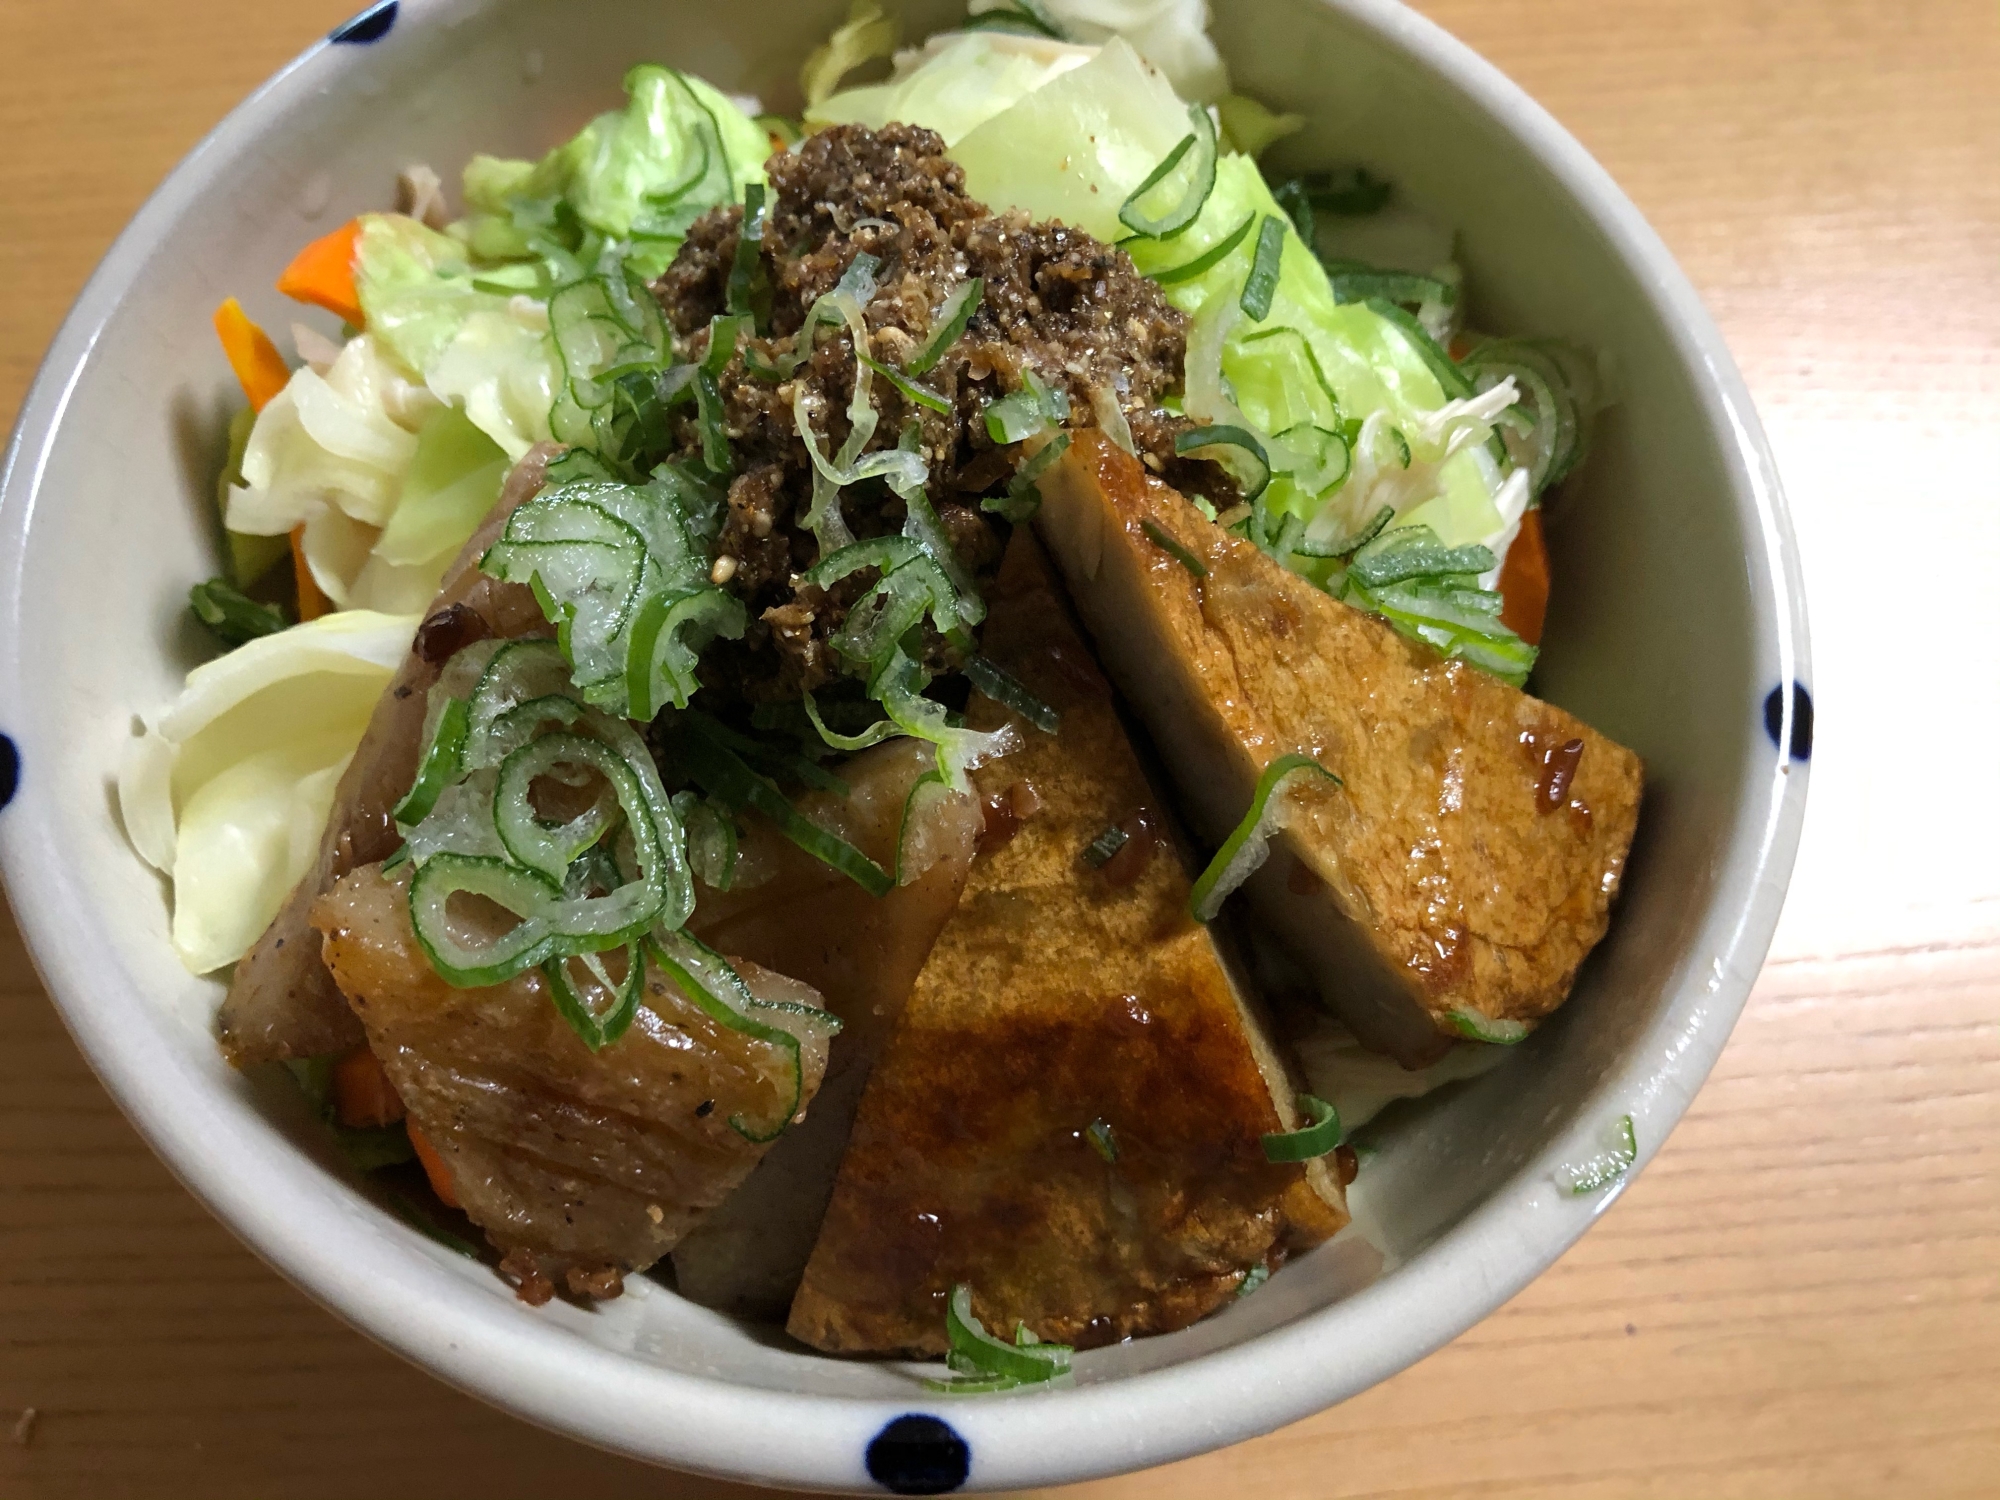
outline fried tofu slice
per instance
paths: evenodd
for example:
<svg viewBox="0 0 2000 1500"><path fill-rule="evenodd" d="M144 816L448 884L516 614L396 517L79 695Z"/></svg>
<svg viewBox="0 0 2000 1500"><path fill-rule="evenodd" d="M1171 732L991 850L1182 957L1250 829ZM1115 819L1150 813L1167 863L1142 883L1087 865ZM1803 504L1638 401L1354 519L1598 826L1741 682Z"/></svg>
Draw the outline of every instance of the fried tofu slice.
<svg viewBox="0 0 2000 1500"><path fill-rule="evenodd" d="M755 813L744 813L738 880L727 893L703 887L689 928L710 945L809 984L843 1023L808 1117L787 1131L741 1188L682 1239L673 1255L678 1289L692 1300L739 1316L783 1319L815 1242L864 1088L940 931L959 901L982 822L977 803L966 797L936 805L929 812L929 849L936 862L921 876L879 898L795 845ZM834 830L886 868L894 870L904 811L912 785L937 763L932 746L899 739L863 752L838 768L849 794L811 791L796 800L809 820Z"/></svg>
<svg viewBox="0 0 2000 1500"><path fill-rule="evenodd" d="M326 964L414 1123L442 1161L459 1205L485 1231L525 1290L539 1280L592 1296L615 1295L623 1273L651 1265L748 1176L769 1147L760 1137L811 1102L825 1070L827 1028L802 1024L799 1012L772 1011L760 1018L794 1031L799 1041L796 1069L789 1049L725 1026L656 970L648 975L638 1016L620 1040L594 1053L560 1015L536 969L489 987L454 989L433 970L409 923L407 869L391 877L370 864L341 877L311 908ZM815 1007L819 997L808 987L746 963L739 969L756 999Z"/></svg>
<svg viewBox="0 0 2000 1500"><path fill-rule="evenodd" d="M1344 783L1306 785L1292 799L1292 820L1245 888L1252 912L1307 964L1326 1001L1365 1044L1415 1068L1437 1059L1459 1035L1516 1038L1562 1003L1584 958L1605 932L1639 814L1640 758L1562 710L1394 632L1386 623L1336 600L1213 523L1097 433L1081 433L1043 480L1038 525L1113 680L1125 687L1166 761L1197 835L1215 848L1246 814L1260 771L1280 755L1308 753ZM1149 527L1200 563L1202 577L1147 532Z"/></svg>
<svg viewBox="0 0 2000 1500"><path fill-rule="evenodd" d="M977 693L966 710L974 728L1014 722L1023 747L973 774L990 807L987 841L864 1095L836 1188L787 1324L795 1338L833 1353L945 1350L945 1304L954 1283L971 1284L976 1312L990 1326L1088 1346L1186 1326L1229 1298L1249 1271L1321 1242L1346 1223L1343 1192L1326 1161L1278 1165L1266 1159L1261 1136L1299 1126L1293 1082L1206 930L1189 917L1189 876L1105 682L1083 644L1031 534L1016 532L993 592L982 650L1061 715L1053 736ZM1085 852L1113 824L1129 834L1119 853L1094 868Z"/></svg>

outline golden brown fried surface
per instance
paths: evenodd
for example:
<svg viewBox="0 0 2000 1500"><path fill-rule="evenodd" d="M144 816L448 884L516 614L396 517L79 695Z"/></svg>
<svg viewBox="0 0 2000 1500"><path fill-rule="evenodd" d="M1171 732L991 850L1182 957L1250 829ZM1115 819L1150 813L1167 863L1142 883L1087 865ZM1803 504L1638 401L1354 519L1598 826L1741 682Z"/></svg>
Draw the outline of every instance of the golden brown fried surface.
<svg viewBox="0 0 2000 1500"><path fill-rule="evenodd" d="M991 806L987 841L862 1100L851 1143L788 1326L803 1341L834 1352L943 1351L945 1302L952 1284L969 1281L987 1325L1011 1330L1019 1319L1044 1338L1093 1345L1191 1324L1231 1294L1247 1270L1324 1240L1346 1221L1340 1189L1323 1164L1275 1166L1264 1158L1262 1134L1296 1126L1292 1086L1202 928L1188 916L1188 876L1103 681L1078 637L1031 535L1016 533L993 595L983 650L1062 714L1055 737L975 694L967 722L982 729L1013 719L1023 748L974 774ZM1085 848L1112 823L1134 831L1123 851L1099 869L1085 862Z"/></svg>
<svg viewBox="0 0 2000 1500"><path fill-rule="evenodd" d="M1246 888L1255 913L1306 960L1326 998L1364 1041L1414 1067L1436 1057L1458 1033L1452 1012L1532 1024L1561 1004L1583 959L1604 933L1637 820L1642 783L1639 757L1561 710L1398 635L1385 623L1337 601L1214 524L1096 433L1081 433L1045 479L1037 524L1114 679L1127 687L1178 783L1197 831L1213 848L1246 812L1259 771L1277 756L1302 751L1342 778L1345 786L1307 785L1294 801L1299 815ZM1148 523L1174 539L1206 567L1200 579L1145 533Z"/></svg>
<svg viewBox="0 0 2000 1500"><path fill-rule="evenodd" d="M789 1305L812 1250L864 1087L940 931L956 906L972 858L978 810L946 807L934 818L936 863L922 877L879 898L795 845L755 813L744 813L739 885L724 893L702 886L690 929L709 944L811 985L844 1025L832 1045L826 1077L806 1119L785 1134L742 1187L689 1233L673 1252L677 1283L684 1296L739 1315L781 1319ZM913 783L936 763L933 747L908 739L887 742L840 765L848 797L817 790L796 799L804 816L836 831L888 870L894 868L905 803Z"/></svg>
<svg viewBox="0 0 2000 1500"><path fill-rule="evenodd" d="M540 444L511 470L495 507L446 572L425 620L436 620L457 605L461 609L432 639L434 661L425 658L425 631L385 691L339 784L317 859L258 941L239 962L217 1020L223 1051L236 1066L344 1052L361 1043L361 1029L324 965L308 918L315 900L350 869L384 859L401 843L390 812L414 781L430 688L451 651L436 655L455 635L512 637L542 633L549 627L526 586L499 582L478 571L477 562L515 507L538 492L556 447Z"/></svg>
<svg viewBox="0 0 2000 1500"><path fill-rule="evenodd" d="M435 973L416 941L408 918L407 877L387 878L372 864L344 876L311 909L328 969L366 1028L368 1041L422 1134L444 1159L459 1203L521 1274L531 1268L552 1281L649 1266L746 1177L767 1149L731 1126L732 1116L767 1129L792 1098L788 1052L716 1022L655 971L631 1030L600 1052L592 1053L556 1011L539 971L487 988L454 989ZM812 990L746 964L743 976L762 1000L817 1003ZM825 1043L808 1030L801 1043L802 1105L811 1099L825 1067Z"/></svg>

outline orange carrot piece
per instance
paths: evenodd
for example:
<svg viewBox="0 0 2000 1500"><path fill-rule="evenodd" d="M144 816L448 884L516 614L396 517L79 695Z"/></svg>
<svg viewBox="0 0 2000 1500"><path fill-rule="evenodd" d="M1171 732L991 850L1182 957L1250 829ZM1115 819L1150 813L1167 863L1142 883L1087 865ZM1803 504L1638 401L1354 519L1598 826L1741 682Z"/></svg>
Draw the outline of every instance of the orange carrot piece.
<svg viewBox="0 0 2000 1500"><path fill-rule="evenodd" d="M278 350L261 328L250 320L237 300L232 297L224 300L214 312L213 323L226 356L253 410L260 411L287 386L292 374Z"/></svg>
<svg viewBox="0 0 2000 1500"><path fill-rule="evenodd" d="M301 522L289 533L299 616L301 622L315 619L329 612L332 605L316 582L304 553L303 544L305 525Z"/></svg>
<svg viewBox="0 0 2000 1500"><path fill-rule="evenodd" d="M1504 561L1499 582L1502 597L1501 622L1532 646L1540 643L1550 591L1549 563L1539 509L1531 509L1524 514L1521 525Z"/></svg>
<svg viewBox="0 0 2000 1500"><path fill-rule="evenodd" d="M455 1209L460 1207L447 1165L442 1156L423 1134L413 1119L405 1119L405 1125L409 1138L434 1193L444 1205Z"/></svg>
<svg viewBox="0 0 2000 1500"><path fill-rule="evenodd" d="M355 328L363 327L364 317L358 298L354 270L360 227L358 218L303 248L278 279L276 289L285 296L331 311Z"/></svg>
<svg viewBox="0 0 2000 1500"><path fill-rule="evenodd" d="M331 1081L336 1117L341 1125L351 1128L379 1128L389 1126L404 1118L407 1111L373 1051L364 1044L338 1060L332 1071Z"/></svg>

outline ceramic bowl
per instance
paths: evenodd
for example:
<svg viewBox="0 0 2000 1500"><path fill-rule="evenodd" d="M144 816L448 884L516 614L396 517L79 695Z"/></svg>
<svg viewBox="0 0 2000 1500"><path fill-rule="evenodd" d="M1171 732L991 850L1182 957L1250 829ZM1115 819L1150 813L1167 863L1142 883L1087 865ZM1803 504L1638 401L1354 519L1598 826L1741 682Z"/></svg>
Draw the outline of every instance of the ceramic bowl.
<svg viewBox="0 0 2000 1500"><path fill-rule="evenodd" d="M1550 1265L1616 1196L1567 1197L1553 1170L1593 1153L1606 1122L1630 1112L1644 1163L1675 1125L1721 1049L1767 949L1798 839L1811 737L1805 617L1795 546L1768 452L1736 367L1660 240L1587 153L1502 75L1421 18L1384 0L1217 0L1216 30L1242 89L1310 120L1288 151L1297 163L1364 162L1458 232L1470 297L1484 327L1568 336L1611 357L1621 400L1549 527L1557 584L1538 690L1645 756L1648 802L1613 928L1564 1011L1494 1072L1386 1122L1362 1194L1379 1256L1348 1235L1288 1266L1255 1296L1184 1332L1081 1355L1073 1389L956 1401L927 1393L905 1365L832 1361L693 1305L646 1279L602 1308L524 1308L491 1272L420 1237L357 1188L286 1091L228 1069L210 1035L220 985L185 974L169 949L162 887L125 844L109 784L135 710L167 701L197 653L185 590L213 570L213 482L232 387L208 315L230 293L276 329L298 314L265 288L299 243L386 199L396 170L422 160L451 175L473 150L534 156L613 102L630 62L662 60L783 105L802 56L836 22L844 0L743 0L726 7L602 0L406 0L377 7L309 51L233 113L169 178L113 247L58 335L21 414L0 496L1 869L32 954L77 1040L120 1105L189 1188L272 1265L333 1311L449 1382L545 1426L648 1461L774 1485L925 1493L1052 1484L1162 1463L1270 1430L1361 1391L1465 1331ZM911 35L951 19L942 0L910 13Z"/></svg>

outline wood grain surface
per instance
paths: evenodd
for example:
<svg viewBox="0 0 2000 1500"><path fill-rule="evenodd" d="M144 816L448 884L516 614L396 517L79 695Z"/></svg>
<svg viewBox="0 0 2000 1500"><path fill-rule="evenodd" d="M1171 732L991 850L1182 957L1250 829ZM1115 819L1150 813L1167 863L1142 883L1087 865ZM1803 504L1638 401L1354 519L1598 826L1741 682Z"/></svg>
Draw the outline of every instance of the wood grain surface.
<svg viewBox="0 0 2000 1500"><path fill-rule="evenodd" d="M1430 0L1423 8L1518 79L1600 157L1662 232L1718 315L1769 424L1791 495L1812 594L1818 733L1805 847L1772 960L1714 1077L1652 1168L1561 1263L1502 1311L1427 1361L1346 1405L1234 1450L1077 1490L1095 1500L1209 1496L1878 1497L2000 1494L2000 810L1991 793L2000 727L2000 587L2000 13L1986 0ZM7 923L0 946L0 1496L708 1497L751 1492L642 1469L523 1426L437 1384L337 1323L267 1271L179 1188L120 1117L70 1043ZM117 229L190 144L268 73L344 16L354 0L208 0L204 5L3 0L0 30L0 408L11 415L64 309Z"/></svg>

